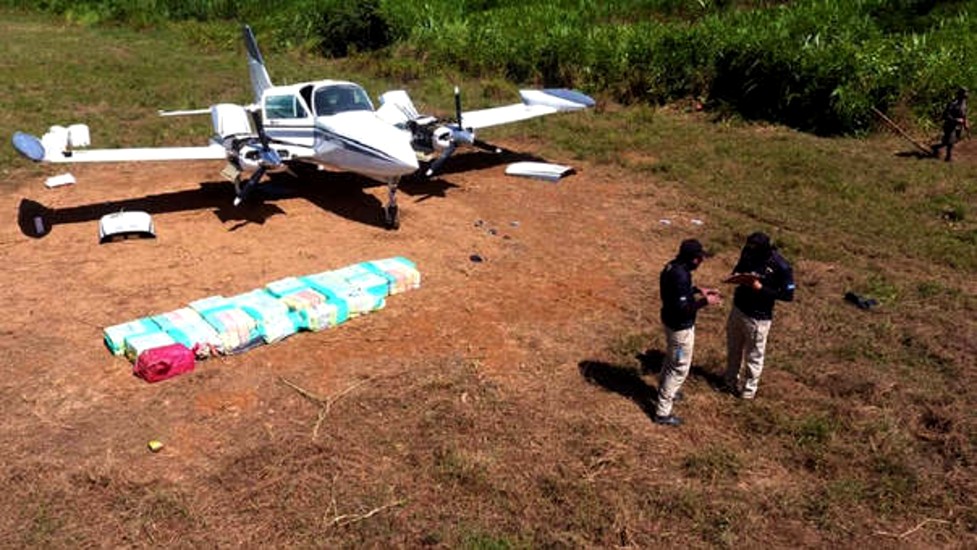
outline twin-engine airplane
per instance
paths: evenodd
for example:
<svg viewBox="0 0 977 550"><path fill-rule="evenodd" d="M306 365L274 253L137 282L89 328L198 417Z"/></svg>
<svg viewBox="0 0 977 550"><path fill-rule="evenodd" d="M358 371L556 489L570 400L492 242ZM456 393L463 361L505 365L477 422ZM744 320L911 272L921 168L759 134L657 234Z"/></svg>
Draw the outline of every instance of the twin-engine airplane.
<svg viewBox="0 0 977 550"><path fill-rule="evenodd" d="M593 107L595 101L580 92L564 89L520 91L522 103L462 113L457 87L455 91L456 120L447 120L419 114L405 90L390 91L380 96L381 107L376 110L364 88L350 81L324 80L274 87L250 27L244 25L243 32L254 99L253 105L222 103L201 110L159 111L164 116L210 113L214 133L208 146L187 147L87 149L91 142L87 125L53 126L41 139L19 131L13 135L13 146L32 161L58 163L225 159L228 165L220 173L235 183L235 206L244 201L266 173L286 171L301 164L358 174L387 184L389 197L383 213L386 226L394 230L400 226L395 193L401 177L420 171L419 157L427 161L426 177L435 173L460 145L501 151L475 138L478 129L553 113Z"/></svg>

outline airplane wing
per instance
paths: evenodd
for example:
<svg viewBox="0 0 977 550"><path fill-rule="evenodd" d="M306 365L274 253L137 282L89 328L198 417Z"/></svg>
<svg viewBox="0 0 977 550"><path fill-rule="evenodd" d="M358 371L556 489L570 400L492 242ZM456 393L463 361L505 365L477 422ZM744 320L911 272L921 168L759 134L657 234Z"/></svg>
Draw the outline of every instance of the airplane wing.
<svg viewBox="0 0 977 550"><path fill-rule="evenodd" d="M46 151L42 160L46 162L61 163L149 161L188 160L221 160L227 158L227 153L224 147L216 144L207 146L187 147L135 148L77 150L67 151Z"/></svg>
<svg viewBox="0 0 977 550"><path fill-rule="evenodd" d="M13 145L20 154L36 162L67 163L187 160L218 160L227 158L227 150L219 144L213 143L206 146L183 147L135 148L98 149L87 149L89 142L88 128L83 125L74 125L68 128L54 127L40 139L27 133L15 132L12 141Z"/></svg>
<svg viewBox="0 0 977 550"><path fill-rule="evenodd" d="M523 103L472 111L462 112L463 127L473 130L520 121L540 116L561 112L581 110L594 106L594 100L585 94L570 89L546 89L542 90L521 90L520 95Z"/></svg>

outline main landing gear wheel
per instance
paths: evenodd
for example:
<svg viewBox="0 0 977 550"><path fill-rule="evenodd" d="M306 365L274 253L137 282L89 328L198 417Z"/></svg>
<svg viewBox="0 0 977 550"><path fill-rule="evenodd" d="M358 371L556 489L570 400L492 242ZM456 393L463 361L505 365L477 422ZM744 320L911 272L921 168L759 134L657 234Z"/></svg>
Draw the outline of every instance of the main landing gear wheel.
<svg viewBox="0 0 977 550"><path fill-rule="evenodd" d="M384 208L384 223L387 229L392 230L398 230L400 225L399 220L399 212L397 206L389 206Z"/></svg>

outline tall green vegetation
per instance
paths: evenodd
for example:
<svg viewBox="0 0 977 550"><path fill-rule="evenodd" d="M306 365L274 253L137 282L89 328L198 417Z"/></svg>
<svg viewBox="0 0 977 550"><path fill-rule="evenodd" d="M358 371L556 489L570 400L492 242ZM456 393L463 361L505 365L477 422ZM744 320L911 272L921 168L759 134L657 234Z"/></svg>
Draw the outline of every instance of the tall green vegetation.
<svg viewBox="0 0 977 550"><path fill-rule="evenodd" d="M431 0L412 2L393 0L296 0L276 2L273 9L256 0L50 0L44 1L0 0L0 5L54 11L81 23L120 22L148 25L170 21L225 22L231 20L251 22L270 47L307 47L332 57L379 50L435 67L450 67L474 76L502 76L521 83L578 87L625 102L663 103L690 96L706 99L712 107L726 109L745 117L777 122L822 134L858 133L872 124L870 107L906 106L921 119L932 119L956 86L977 84L977 66L967 61L966 52L977 51L977 19L972 16L977 0L799 0L792 2L769 0L552 0L530 3L514 0Z"/></svg>

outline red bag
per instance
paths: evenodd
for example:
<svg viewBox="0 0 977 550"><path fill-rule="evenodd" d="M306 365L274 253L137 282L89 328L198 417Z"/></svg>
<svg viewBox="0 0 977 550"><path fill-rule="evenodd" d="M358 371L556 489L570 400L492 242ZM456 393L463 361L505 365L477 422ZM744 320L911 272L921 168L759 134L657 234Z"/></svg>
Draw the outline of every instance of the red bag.
<svg viewBox="0 0 977 550"><path fill-rule="evenodd" d="M155 382L167 379L193 370L195 366L195 357L193 352L182 343L173 344L147 350L140 354L133 368L134 374L148 382Z"/></svg>

